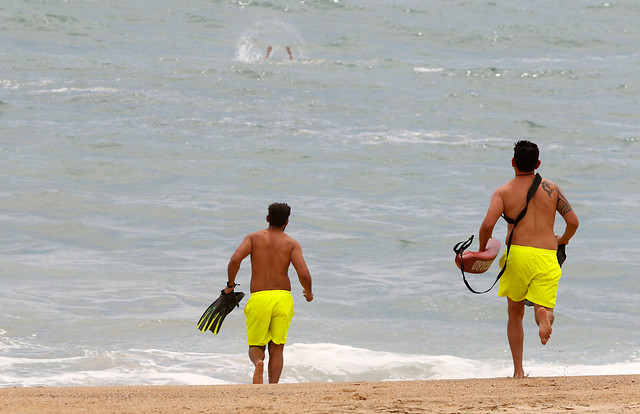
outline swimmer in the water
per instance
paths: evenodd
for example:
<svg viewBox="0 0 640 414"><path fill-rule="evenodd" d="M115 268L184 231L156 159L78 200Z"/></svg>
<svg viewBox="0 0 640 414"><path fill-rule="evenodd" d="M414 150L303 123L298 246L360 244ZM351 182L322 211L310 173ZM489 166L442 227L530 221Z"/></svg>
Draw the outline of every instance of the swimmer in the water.
<svg viewBox="0 0 640 414"><path fill-rule="evenodd" d="M272 46L268 46L267 51L265 58L265 60L268 60L271 54L272 50ZM293 56L291 50L289 46L286 46L286 50L289 56L289 60L293 60Z"/></svg>

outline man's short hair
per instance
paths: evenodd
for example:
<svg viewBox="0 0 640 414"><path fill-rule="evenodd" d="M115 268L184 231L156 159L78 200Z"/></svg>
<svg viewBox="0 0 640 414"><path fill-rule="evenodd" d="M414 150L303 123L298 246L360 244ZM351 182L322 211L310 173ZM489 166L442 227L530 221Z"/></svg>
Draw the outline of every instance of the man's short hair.
<svg viewBox="0 0 640 414"><path fill-rule="evenodd" d="M514 147L514 158L516 166L521 172L530 172L536 169L539 158L539 150L536 144L526 140L519 140Z"/></svg>
<svg viewBox="0 0 640 414"><path fill-rule="evenodd" d="M272 203L268 208L269 224L276 227L281 227L285 225L290 214L291 209L290 206L285 203Z"/></svg>

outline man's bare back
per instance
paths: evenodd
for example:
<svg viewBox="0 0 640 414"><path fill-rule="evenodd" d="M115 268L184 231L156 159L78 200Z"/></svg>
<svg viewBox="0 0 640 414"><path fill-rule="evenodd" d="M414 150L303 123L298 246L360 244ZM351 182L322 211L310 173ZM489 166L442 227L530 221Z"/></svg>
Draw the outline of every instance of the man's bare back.
<svg viewBox="0 0 640 414"><path fill-rule="evenodd" d="M295 268L307 273L306 265L302 256L299 243L278 228L269 227L252 233L247 236L251 245L251 259L252 273L250 290L253 292L265 290L291 290L291 283L288 274L288 269L291 262Z"/></svg>
<svg viewBox="0 0 640 414"><path fill-rule="evenodd" d="M512 241L513 245L527 246L552 250L556 250L559 244L567 244L569 239L573 234L566 234L559 238L555 237L554 228L556 211L563 217L571 211L571 207L559 187L551 181L543 178L541 185L534 195L529 204L527 213L515 228ZM487 241L496 222L503 212L507 217L515 219L525 207L527 194L535 176L531 173L524 174L520 173L513 179L496 189L491 198L489 209L480 230L480 252L485 249ZM507 234L511 232L513 225L509 224Z"/></svg>
<svg viewBox="0 0 640 414"><path fill-rule="evenodd" d="M303 256L300 244L284 232L286 225L279 227L271 225L266 229L259 230L247 235L230 259L228 267L229 283L233 284L243 259L250 255L252 271L250 289L251 293L266 290L286 290L291 291L291 284L288 274L289 265L293 264L303 289L303 293L307 301L311 301L313 297L311 286L311 276ZM231 288L227 288L227 293L231 292Z"/></svg>
<svg viewBox="0 0 640 414"><path fill-rule="evenodd" d="M553 250L557 249L557 243L554 231L554 226L558 196L558 192L554 183L544 178L540 186L529 203L528 212L515 228L513 235L512 243L517 245L534 247ZM504 214L508 217L515 218L525 208L527 193L533 181L534 175L527 175L517 176L496 190L497 196L501 198L504 206ZM513 227L510 223L508 230L509 233Z"/></svg>

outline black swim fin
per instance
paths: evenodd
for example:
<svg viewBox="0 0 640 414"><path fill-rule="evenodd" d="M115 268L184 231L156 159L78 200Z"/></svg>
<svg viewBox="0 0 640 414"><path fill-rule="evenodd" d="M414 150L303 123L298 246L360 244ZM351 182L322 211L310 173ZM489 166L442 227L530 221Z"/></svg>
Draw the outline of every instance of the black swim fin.
<svg viewBox="0 0 640 414"><path fill-rule="evenodd" d="M243 292L233 292L227 295L223 289L220 295L205 311L198 322L197 327L201 332L205 332L207 330L211 330L216 335L217 335L225 318L235 307L239 307L239 304L245 295Z"/></svg>
<svg viewBox="0 0 640 414"><path fill-rule="evenodd" d="M565 261L567 256L566 255L566 245L564 244L560 245L559 244L557 251L557 257L559 265L562 266L562 265Z"/></svg>
<svg viewBox="0 0 640 414"><path fill-rule="evenodd" d="M222 307L224 302L224 298L222 294L205 310L205 311L201 317L197 325L198 329L202 331L202 332L206 331L211 324L217 313L219 313Z"/></svg>

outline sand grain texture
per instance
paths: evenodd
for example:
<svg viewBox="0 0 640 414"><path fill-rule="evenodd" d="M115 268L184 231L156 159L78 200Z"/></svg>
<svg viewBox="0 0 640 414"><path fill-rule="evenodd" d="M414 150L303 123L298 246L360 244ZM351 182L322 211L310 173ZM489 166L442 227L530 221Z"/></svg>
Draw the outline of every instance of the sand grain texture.
<svg viewBox="0 0 640 414"><path fill-rule="evenodd" d="M640 375L622 376L548 377L516 380L505 378L493 379L442 380L391 382L319 383L263 385L175 386L128 386L61 388L0 388L0 413L7 413L224 413L530 413L600 413L605 412L640 413Z"/></svg>

